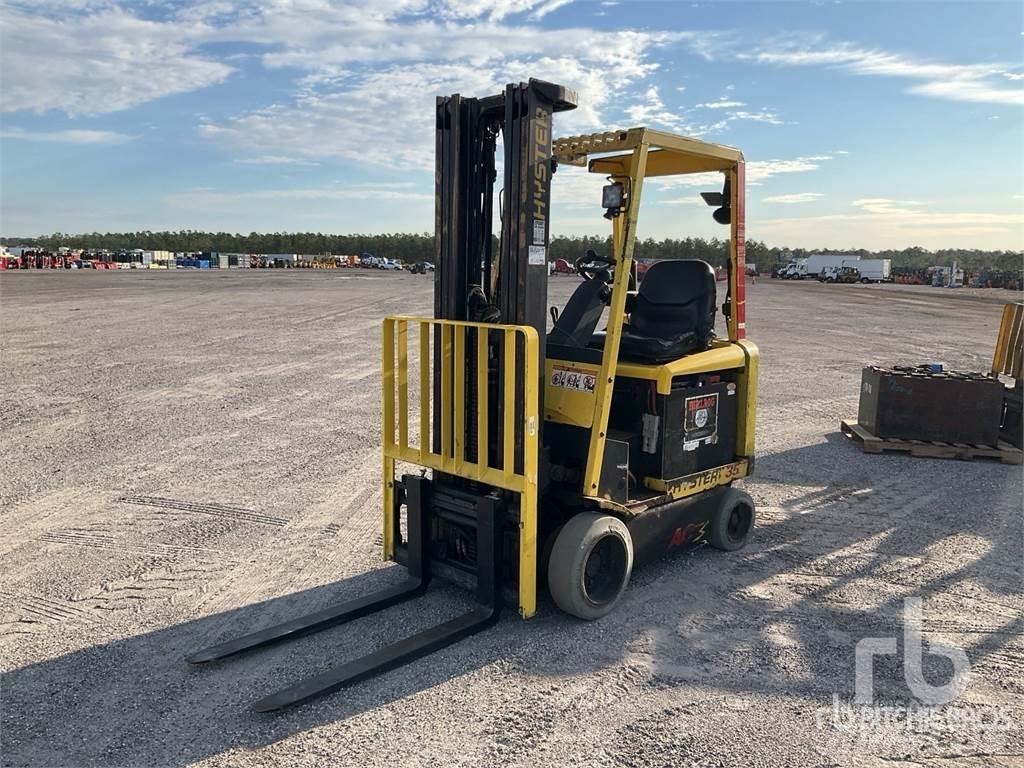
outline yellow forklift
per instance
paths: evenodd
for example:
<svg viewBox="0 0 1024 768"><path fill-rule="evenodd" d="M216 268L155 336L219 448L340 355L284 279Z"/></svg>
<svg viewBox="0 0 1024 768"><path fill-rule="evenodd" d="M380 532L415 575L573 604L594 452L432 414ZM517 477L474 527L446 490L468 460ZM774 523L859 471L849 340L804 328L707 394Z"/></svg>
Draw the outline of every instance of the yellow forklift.
<svg viewBox="0 0 1024 768"><path fill-rule="evenodd" d="M382 335L383 557L404 565L409 575L402 584L194 653L187 661L202 664L352 621L424 594L433 576L465 584L475 591L476 604L466 614L310 678L255 703L258 711L272 711L309 700L415 660L495 624L504 604L514 605L525 620L535 614L539 588L545 587L557 607L581 619L597 619L615 608L635 566L706 543L725 551L743 547L755 523L754 503L732 483L753 471L758 348L745 337L744 159L736 149L644 128L552 139L553 116L577 106L574 91L534 79L485 98L437 98L434 317L386 317ZM668 260L651 265L638 285L632 263L643 185L648 177L721 172L723 190L701 193L716 221L730 228L726 297L717 297L714 269L702 260ZM547 307L551 183L559 165L580 166L609 179L595 207L612 225L611 253L581 253L574 266L583 279L562 309ZM492 229L498 139L504 143L504 177L499 199L501 231L495 247ZM714 321L720 309L727 332L717 337Z"/></svg>

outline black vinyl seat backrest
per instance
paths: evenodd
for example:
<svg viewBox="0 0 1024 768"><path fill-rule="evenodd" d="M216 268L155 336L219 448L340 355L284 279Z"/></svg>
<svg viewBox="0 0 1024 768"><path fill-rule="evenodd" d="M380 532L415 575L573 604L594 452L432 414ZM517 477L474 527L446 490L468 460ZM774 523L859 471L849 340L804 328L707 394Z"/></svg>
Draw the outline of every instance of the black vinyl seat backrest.
<svg viewBox="0 0 1024 768"><path fill-rule="evenodd" d="M629 323L623 326L620 342L620 358L648 364L659 364L707 349L713 340L717 297L714 271L708 263L701 260L667 260L655 263L647 270L631 308ZM606 334L598 333L591 340L590 347L603 348Z"/></svg>
<svg viewBox="0 0 1024 768"><path fill-rule="evenodd" d="M698 338L706 338L713 331L715 319L716 290L714 269L703 260L667 260L654 263L649 269L640 285L630 319L630 332L636 335L668 339L693 331Z"/></svg>

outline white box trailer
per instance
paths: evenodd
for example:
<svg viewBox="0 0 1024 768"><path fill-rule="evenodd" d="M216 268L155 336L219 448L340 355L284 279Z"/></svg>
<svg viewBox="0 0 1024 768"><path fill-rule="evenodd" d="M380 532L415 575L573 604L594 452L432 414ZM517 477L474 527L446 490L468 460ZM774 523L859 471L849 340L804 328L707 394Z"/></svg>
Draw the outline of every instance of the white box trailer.
<svg viewBox="0 0 1024 768"><path fill-rule="evenodd" d="M842 266L847 266L852 267L858 270L861 276L860 280L862 283L877 282L887 282L891 281L891 259L852 259L844 261Z"/></svg>

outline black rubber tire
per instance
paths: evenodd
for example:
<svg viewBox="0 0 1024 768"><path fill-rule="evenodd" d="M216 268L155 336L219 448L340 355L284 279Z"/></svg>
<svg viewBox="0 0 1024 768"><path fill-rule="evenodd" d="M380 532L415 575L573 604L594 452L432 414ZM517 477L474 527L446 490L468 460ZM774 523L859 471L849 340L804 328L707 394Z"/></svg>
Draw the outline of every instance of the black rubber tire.
<svg viewBox="0 0 1024 768"><path fill-rule="evenodd" d="M540 548L540 558L538 564L539 569L538 576L538 581L546 584L550 567L551 557L555 542L563 527L560 525L548 533L544 538Z"/></svg>
<svg viewBox="0 0 1024 768"><path fill-rule="evenodd" d="M602 617L612 611L628 585L633 565L633 545L628 529L621 521L614 517L593 512L584 512L574 516L563 526L554 543L548 567L548 587L553 600L560 609L581 619L594 620Z"/></svg>
<svg viewBox="0 0 1024 768"><path fill-rule="evenodd" d="M756 521L756 513L753 500L748 494L738 489L730 487L723 495L719 507L711 521L709 539L712 546L723 551L735 551L745 546L749 539Z"/></svg>

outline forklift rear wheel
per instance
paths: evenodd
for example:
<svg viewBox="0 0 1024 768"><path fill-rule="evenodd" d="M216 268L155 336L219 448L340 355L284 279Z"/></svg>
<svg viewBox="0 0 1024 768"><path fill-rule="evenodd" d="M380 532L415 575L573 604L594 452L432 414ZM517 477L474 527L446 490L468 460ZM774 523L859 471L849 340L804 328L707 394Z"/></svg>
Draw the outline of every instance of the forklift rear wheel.
<svg viewBox="0 0 1024 768"><path fill-rule="evenodd" d="M730 487L723 495L720 505L711 522L710 543L716 548L726 551L735 551L745 546L753 529L756 515L753 499L748 494L738 489Z"/></svg>
<svg viewBox="0 0 1024 768"><path fill-rule="evenodd" d="M598 619L610 612L623 594L630 578L633 562L633 549L631 537L625 525L615 517L586 511L573 516L559 532L552 548L548 571L548 584L551 595L557 606L567 613L585 620Z"/></svg>

